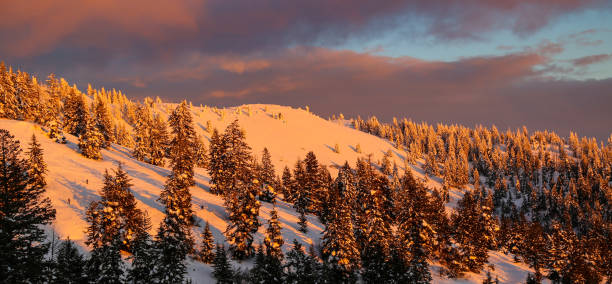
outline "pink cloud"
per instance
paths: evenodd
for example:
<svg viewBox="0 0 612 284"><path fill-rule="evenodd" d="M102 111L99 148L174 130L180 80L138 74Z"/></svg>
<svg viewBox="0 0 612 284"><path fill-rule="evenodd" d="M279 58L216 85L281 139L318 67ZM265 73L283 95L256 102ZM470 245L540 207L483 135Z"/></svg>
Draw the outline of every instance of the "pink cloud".
<svg viewBox="0 0 612 284"><path fill-rule="evenodd" d="M593 55L581 57L573 60L570 62L576 66L585 66L603 62L608 60L612 58L612 54L596 54L598 55Z"/></svg>

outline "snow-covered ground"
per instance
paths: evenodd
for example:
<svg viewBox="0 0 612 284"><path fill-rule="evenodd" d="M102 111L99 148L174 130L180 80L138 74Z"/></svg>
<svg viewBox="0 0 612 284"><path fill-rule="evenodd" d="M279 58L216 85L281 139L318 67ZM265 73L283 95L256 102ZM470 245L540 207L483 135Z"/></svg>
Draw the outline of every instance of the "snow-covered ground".
<svg viewBox="0 0 612 284"><path fill-rule="evenodd" d="M270 151L278 175L286 165L292 170L298 158L303 159L308 151L314 151L320 163L328 166L333 176L337 173L336 167L343 165L346 160L353 167L357 159L372 154L372 161L378 161L389 149L394 153L393 158L402 172L404 153L385 140L353 129L344 121L328 121L302 109L273 105L247 105L233 108L217 109L196 107L192 109L196 131L209 140L211 132L206 127L208 121L222 133L226 126L236 118L245 130L248 144L252 147L253 153L260 157L264 146ZM58 144L47 138L43 131L38 125L27 122L0 119L0 128L9 130L20 142L25 151L32 134L36 134L44 150L44 157L49 169L47 193L57 211L57 219L51 229L62 238L68 237L78 243L84 251L89 250L84 243L86 225L84 213L89 202L99 199L98 191L102 188L103 170L115 168L121 162L132 179L132 189L140 208L147 211L153 224L152 233L156 231L163 216L163 206L156 201L170 169L155 166L133 159L128 148L113 144L111 148L103 151L103 160L97 161L84 158L78 151L77 138L67 134L68 144ZM223 231L226 227L226 214L221 197L208 193L209 178L205 169L196 168L196 186L192 188L193 208L201 227L194 229L198 238L205 222L209 222L216 242L224 241ZM289 251L292 240L296 239L306 245L319 244L323 227L314 216L309 216L309 231L306 235L297 230L298 215L289 204L279 201L277 207L285 241L284 249ZM489 260L494 269L490 269L493 276L497 276L502 283L522 283L530 269L524 264L512 262L512 257L493 251ZM211 283L211 266L191 261L188 270L193 283ZM435 283L480 283L485 276L485 271L479 275L467 274L464 279L442 279L437 275L436 266L431 265ZM265 225L273 205L262 203L260 214L261 223ZM166 117L174 105L166 104L154 108ZM263 240L266 225L259 228L256 238L256 244ZM461 190L453 189L450 197L455 200L461 197ZM432 178L427 185L441 187L440 179ZM421 168L412 166L416 177L423 177ZM234 264L238 266L251 266L249 262ZM337 143L340 150L338 154L333 150ZM358 154L355 149L358 143L362 151ZM279 112L283 118L278 118Z"/></svg>

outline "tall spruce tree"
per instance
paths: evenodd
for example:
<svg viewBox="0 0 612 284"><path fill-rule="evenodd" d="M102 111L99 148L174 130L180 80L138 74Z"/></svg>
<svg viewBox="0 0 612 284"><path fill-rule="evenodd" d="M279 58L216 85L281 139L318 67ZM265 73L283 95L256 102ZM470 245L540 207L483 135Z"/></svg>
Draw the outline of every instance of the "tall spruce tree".
<svg viewBox="0 0 612 284"><path fill-rule="evenodd" d="M227 148L224 142L225 142L219 134L216 128L212 130L207 165L208 172L210 176L210 192L219 195L223 194L224 190L229 187L229 182L230 176L227 169L226 170L228 156L227 153Z"/></svg>
<svg viewBox="0 0 612 284"><path fill-rule="evenodd" d="M265 251L266 255L281 260L283 257L282 247L284 243L284 241L282 237L280 223L278 219L278 214L275 206L270 213L270 218L268 221L268 226L266 230L266 235L264 241L265 247Z"/></svg>
<svg viewBox="0 0 612 284"><path fill-rule="evenodd" d="M185 261L187 254L193 251L193 240L191 234L191 227L194 221L191 205L191 195L189 188L195 184L194 177L194 166L193 147L195 136L191 114L187 104L184 100L172 113L169 118L173 136L170 146L170 160L172 171L160 196L160 200L165 205L165 216L159 228L156 239L156 243L159 254L156 274L158 282L165 283L176 283L184 281L186 270Z"/></svg>
<svg viewBox="0 0 612 284"><path fill-rule="evenodd" d="M293 242L293 247L287 254L284 268L286 272L285 274L284 283L297 284L313 284L320 280L317 260L311 256L306 254L302 246L295 238Z"/></svg>
<svg viewBox="0 0 612 284"><path fill-rule="evenodd" d="M167 123L162 118L159 114L154 117L151 123L151 127L149 133L149 146L145 148L148 152L147 156L148 156L152 165L161 166L163 167L165 165L164 160L167 154L168 147L169 141L167 130Z"/></svg>
<svg viewBox="0 0 612 284"><path fill-rule="evenodd" d="M204 263L211 264L213 261L215 256L214 249L214 239L210 229L209 223L206 222L205 228L202 234L202 240L198 254L198 259Z"/></svg>
<svg viewBox="0 0 612 284"><path fill-rule="evenodd" d="M69 238L60 243L54 263L53 275L50 282L60 284L60 283L75 284L83 283L87 280L84 269L86 262L83 256L79 251L74 243Z"/></svg>
<svg viewBox="0 0 612 284"><path fill-rule="evenodd" d="M132 242L131 250L132 254L130 257L132 263L126 278L127 282L137 284L142 284L153 283L156 281L155 276L155 271L156 259L158 251L156 249L150 235L149 235L148 231L151 227L149 219L145 216L143 219L143 228L147 229L138 232Z"/></svg>
<svg viewBox="0 0 612 284"><path fill-rule="evenodd" d="M63 113L64 115L64 122L63 126L64 130L71 134L76 136L80 136L86 131L87 125L89 118L89 111L83 94L74 89L70 89L70 94L66 99L64 103Z"/></svg>
<svg viewBox="0 0 612 284"><path fill-rule="evenodd" d="M213 275L216 279L216 282L220 284L233 284L233 270L231 265L229 262L226 251L223 245L217 244L216 246L214 262L213 263Z"/></svg>
<svg viewBox="0 0 612 284"><path fill-rule="evenodd" d="M90 204L86 213L86 218L88 222L87 237L86 244L92 247L91 255L87 262L86 269L86 273L89 283L122 283L124 275L124 264L121 258L120 249L121 244L120 237L120 219L118 209L114 204L103 201L92 201ZM107 181L109 175L106 173Z"/></svg>
<svg viewBox="0 0 612 284"><path fill-rule="evenodd" d="M258 174L258 178L260 181L261 188L261 192L259 197L262 201L274 203L276 196L278 188L278 184L276 182L275 170L273 165L271 161L271 156L267 148L264 148L262 153L261 166L260 170Z"/></svg>
<svg viewBox="0 0 612 284"><path fill-rule="evenodd" d="M95 125L94 118L87 114L84 130L80 133L78 146L84 156L91 159L98 160L102 159L101 149L104 143L104 139L103 136Z"/></svg>
<svg viewBox="0 0 612 284"><path fill-rule="evenodd" d="M92 110L96 127L103 137L101 147L104 148L108 148L113 141L114 143L114 138L112 134L113 124L108 108L107 104L101 96L95 95L94 104L93 102Z"/></svg>
<svg viewBox="0 0 612 284"><path fill-rule="evenodd" d="M349 195L352 187L350 168L346 165L340 171L333 187L330 195L333 205L324 230L322 240L322 256L324 263L324 275L327 281L331 283L343 283L355 281L355 271L358 266L358 261L360 256L357 243L354 236L353 223L351 219L351 209L345 201Z"/></svg>
<svg viewBox="0 0 612 284"><path fill-rule="evenodd" d="M55 219L55 211L51 206L50 199L44 197L45 188L44 177L41 182L40 168L36 169L29 168L29 164L34 165L19 157L22 151L17 140L6 130L0 128L0 201L0 251L0 279L8 283L35 282L41 282L43 275L44 256L47 252L49 246L45 241L46 237L41 226L49 224ZM32 149L38 147L33 145L28 155L30 161L37 160L42 161L42 154Z"/></svg>
<svg viewBox="0 0 612 284"><path fill-rule="evenodd" d="M147 105L142 105L137 108L135 115L134 123L135 123L134 129L135 135L135 146L133 150L132 154L136 159L140 161L149 162L151 158L150 156L151 152L150 146L152 142L151 135L151 130L153 121L152 119L151 112ZM156 131L159 129L155 126Z"/></svg>
<svg viewBox="0 0 612 284"><path fill-rule="evenodd" d="M231 171L224 171L224 173L230 177L227 179L229 188L223 189L225 207L229 215L229 221L225 233L227 239L230 245L230 251L235 259L243 259L251 256L255 253L252 244L254 234L260 225L258 219L260 203L257 199L259 192L259 182L255 176L250 163L251 159L250 148L245 141L245 133L239 126L236 120L228 126L223 137L224 143L227 147L226 169Z"/></svg>

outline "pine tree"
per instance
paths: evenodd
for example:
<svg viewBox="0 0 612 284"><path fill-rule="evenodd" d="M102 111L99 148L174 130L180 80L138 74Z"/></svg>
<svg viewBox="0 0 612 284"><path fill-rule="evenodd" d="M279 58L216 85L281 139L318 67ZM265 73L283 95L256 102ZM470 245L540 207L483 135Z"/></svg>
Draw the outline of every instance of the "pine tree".
<svg viewBox="0 0 612 284"><path fill-rule="evenodd" d="M245 132L239 127L237 119L228 126L223 137L223 141L227 148L227 157L224 173L228 188L222 189L225 207L229 215L229 221L225 233L227 239L230 245L230 250L234 258L239 259L244 259L254 254L254 249L252 245L253 239L253 235L257 230L260 225L258 219L260 203L257 199L259 192L259 182L256 178L252 170L250 148L246 143Z"/></svg>
<svg viewBox="0 0 612 284"><path fill-rule="evenodd" d="M326 281L333 283L353 282L355 278L355 273L360 255L353 232L353 227L351 217L351 209L346 202L351 186L349 168L345 167L340 170L332 191L330 195L333 202L331 213L326 224L322 239L322 252Z"/></svg>
<svg viewBox="0 0 612 284"><path fill-rule="evenodd" d="M278 185L276 184L275 171L274 167L271 161L271 156L267 148L264 148L262 155L261 165L261 169L258 175L261 183L261 189L260 200L267 202L275 203L276 193L277 188L278 190Z"/></svg>
<svg viewBox="0 0 612 284"><path fill-rule="evenodd" d="M293 248L287 253L286 262L284 266L286 273L284 283L297 284L313 284L320 280L318 273L318 266L317 260L305 253L303 247L298 241L294 239L293 244Z"/></svg>
<svg viewBox="0 0 612 284"><path fill-rule="evenodd" d="M86 273L89 283L122 283L124 271L124 264L121 258L120 251L121 240L120 239L120 219L117 208L113 206L113 203L102 201L92 201L86 213L86 218L89 224L87 231L87 239L86 244L92 247L91 257L87 260ZM108 178L108 173L105 174Z"/></svg>
<svg viewBox="0 0 612 284"><path fill-rule="evenodd" d="M263 249L262 244L258 248L255 258L255 263L254 267L250 270L250 283L267 283L271 284L278 283L282 283L283 277L283 272L281 262L279 258L266 254Z"/></svg>
<svg viewBox="0 0 612 284"><path fill-rule="evenodd" d="M207 156L206 147L204 144L203 138L199 135L196 137L195 144L195 149L194 149L196 164L197 167L204 168L206 167L207 160Z"/></svg>
<svg viewBox="0 0 612 284"><path fill-rule="evenodd" d="M150 159L150 164L163 167L165 165L164 160L166 156L169 142L167 130L167 123L162 119L160 115L156 115L151 123L151 127L149 133L149 139L150 141L148 147L144 147L144 151L148 151L148 154L146 154Z"/></svg>
<svg viewBox="0 0 612 284"><path fill-rule="evenodd" d="M43 158L43 151L40 144L39 144L35 135L33 133L29 148L27 154L26 152L27 157L28 173L31 180L31 184L35 187L40 188L45 188L47 184L45 177L47 170L47 166Z"/></svg>
<svg viewBox="0 0 612 284"><path fill-rule="evenodd" d="M183 281L186 271L185 261L187 254L193 251L193 240L191 234L191 227L193 223L193 213L191 207L191 194L188 188L195 184L194 178L194 170L193 147L195 136L191 114L184 100L173 112L169 118L173 136L170 148L170 159L172 171L160 196L160 200L165 205L165 216L159 229L156 239L156 245L159 252L157 279L163 283L175 283Z"/></svg>
<svg viewBox="0 0 612 284"><path fill-rule="evenodd" d="M91 159L98 160L102 159L101 149L104 142L103 140L104 138L95 125L92 117L88 115L86 118L86 123L83 131L80 132L79 141L78 145L81 152L84 156Z"/></svg>
<svg viewBox="0 0 612 284"><path fill-rule="evenodd" d="M86 278L84 273L84 269L86 262L74 243L69 239L62 241L57 252L54 264L53 277L50 283L72 283L76 284L85 282Z"/></svg>
<svg viewBox="0 0 612 284"><path fill-rule="evenodd" d="M233 284L233 273L231 265L229 262L225 249L223 245L217 244L215 252L215 256L213 264L214 269L213 274L217 281L217 283L224 284Z"/></svg>
<svg viewBox="0 0 612 284"><path fill-rule="evenodd" d="M206 222L205 228L202 234L202 241L198 255L198 259L203 262L209 264L213 262L215 256L214 249L214 239L212 234L210 230L209 222Z"/></svg>
<svg viewBox="0 0 612 284"><path fill-rule="evenodd" d="M103 148L108 148L113 141L114 143L114 138L112 134L113 123L106 103L100 96L95 96L94 104L92 108L96 129L101 133L103 138L101 146Z"/></svg>
<svg viewBox="0 0 612 284"><path fill-rule="evenodd" d="M138 160L147 162L151 159L150 154L153 151L149 148L153 139L151 139L152 118L150 110L146 105L143 105L138 108L135 115L136 116L134 129L135 135L135 146L133 150L132 155ZM155 131L161 131L161 127L158 125L155 129Z"/></svg>
<svg viewBox="0 0 612 284"><path fill-rule="evenodd" d="M305 167L305 163L299 160L298 160L295 167L293 177L294 175L293 192L293 196L294 202L293 206L299 215L299 231L306 233L307 231L307 220L306 215L311 204L311 195L312 191L308 190L307 186L310 186L310 182L307 180L308 178Z"/></svg>
<svg viewBox="0 0 612 284"><path fill-rule="evenodd" d="M89 112L83 94L71 88L71 92L64 103L64 121L63 128L69 133L76 136L81 136L86 130L88 122L91 118L89 118Z"/></svg>
<svg viewBox="0 0 612 284"><path fill-rule="evenodd" d="M392 170L391 165L391 159L393 155L390 149L384 155L382 161L381 168L381 172L385 175L390 175Z"/></svg>
<svg viewBox="0 0 612 284"><path fill-rule="evenodd" d="M51 206L51 201L43 196L45 191L44 184L40 184L40 177L32 177L29 173L36 174L38 170L30 169L28 161L20 158L21 150L19 144L7 130L0 129L0 201L0 258L0 279L9 283L32 282L42 282L44 257L48 250L48 246L42 225L50 224L55 218L55 211ZM30 150L30 158L34 151Z"/></svg>
<svg viewBox="0 0 612 284"><path fill-rule="evenodd" d="M280 223L278 219L278 215L275 206L270 213L270 218L268 221L268 226L266 230L266 235L264 240L266 256L274 257L280 260L283 258L282 248L284 241L282 237Z"/></svg>
<svg viewBox="0 0 612 284"><path fill-rule="evenodd" d="M155 279L155 263L158 251L157 251L151 238L147 231L150 227L150 222L148 218L143 218L144 226L146 230L138 232L133 240L131 249L133 254L130 257L132 264L127 276L127 282L137 284L135 283L141 284L154 283Z"/></svg>
<svg viewBox="0 0 612 284"><path fill-rule="evenodd" d="M293 203L294 198L294 194L293 189L295 187L293 183L294 183L291 173L290 169L286 166L283 170L282 179L281 177L283 192L283 200L289 203Z"/></svg>
<svg viewBox="0 0 612 284"><path fill-rule="evenodd" d="M207 167L210 178L210 189L211 193L219 195L223 194L224 190L229 187L229 180L230 176L226 166L228 157L227 152L227 147L218 132L216 128L212 131L208 158Z"/></svg>
<svg viewBox="0 0 612 284"><path fill-rule="evenodd" d="M457 212L452 214L451 218L454 229L454 239L458 245L462 264L465 265L465 269L475 272L480 271L488 259L488 250L492 248L494 244L494 233L496 226L496 220L492 218L492 200L489 194L489 198L476 198L472 192L466 192L458 204Z"/></svg>

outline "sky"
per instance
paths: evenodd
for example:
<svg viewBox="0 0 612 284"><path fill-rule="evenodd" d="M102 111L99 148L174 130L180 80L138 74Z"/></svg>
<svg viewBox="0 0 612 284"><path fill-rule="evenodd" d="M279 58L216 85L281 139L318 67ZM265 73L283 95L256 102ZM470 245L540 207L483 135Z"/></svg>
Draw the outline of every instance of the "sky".
<svg viewBox="0 0 612 284"><path fill-rule="evenodd" d="M281 0L162 0L102 1L62 0L0 1L0 61L44 79L51 72L84 89L90 82L95 88L120 89L133 99L158 96L167 101L177 102L186 99L197 105L230 106L251 103L281 104L297 107L308 105L312 111L324 117L341 113L349 117L374 115L383 121L406 117L419 122L495 126L502 129L526 126L530 130L553 130L564 136L572 132L606 141L612 131L612 1L602 0L464 0L364 1L326 0L293 1Z"/></svg>

